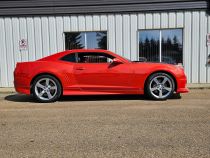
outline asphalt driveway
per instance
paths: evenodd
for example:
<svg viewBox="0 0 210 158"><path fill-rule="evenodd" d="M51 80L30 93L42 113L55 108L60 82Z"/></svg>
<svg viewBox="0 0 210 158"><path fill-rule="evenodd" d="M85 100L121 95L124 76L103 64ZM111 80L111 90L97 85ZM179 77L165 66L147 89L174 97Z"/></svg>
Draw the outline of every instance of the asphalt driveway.
<svg viewBox="0 0 210 158"><path fill-rule="evenodd" d="M82 157L99 158L103 157L112 158L122 157L169 158L210 158L210 90L206 89L204 90L191 90L191 93L182 95L180 100L178 96L163 102L146 100L143 96L84 96L68 97L62 98L59 102L48 104L43 104L37 103L29 96L13 94L0 94L0 158L8 158L12 157L16 158L31 157L45 158L46 157L53 158L68 157Z"/></svg>

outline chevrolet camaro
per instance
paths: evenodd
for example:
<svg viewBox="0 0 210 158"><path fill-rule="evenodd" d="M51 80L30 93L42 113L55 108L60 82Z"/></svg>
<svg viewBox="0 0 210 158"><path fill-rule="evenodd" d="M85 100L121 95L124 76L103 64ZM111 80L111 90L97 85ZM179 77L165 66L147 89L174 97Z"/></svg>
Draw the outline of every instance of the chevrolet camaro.
<svg viewBox="0 0 210 158"><path fill-rule="evenodd" d="M29 95L32 94L39 102L53 102L58 100L61 95L106 95L137 94L144 94L150 98L156 100L164 100L170 98L175 92L176 94L189 92L186 86L186 76L182 67L181 66L161 63L155 63L131 61L118 55L106 50L91 50L79 49L77 50L70 50L59 53L40 59L36 61L17 63L14 73L14 84L17 92Z"/></svg>

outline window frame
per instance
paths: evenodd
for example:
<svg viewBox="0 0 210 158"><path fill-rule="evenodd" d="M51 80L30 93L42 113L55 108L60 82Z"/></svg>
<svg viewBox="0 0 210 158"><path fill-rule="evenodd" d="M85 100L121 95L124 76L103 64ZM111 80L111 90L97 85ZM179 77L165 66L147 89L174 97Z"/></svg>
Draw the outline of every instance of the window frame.
<svg viewBox="0 0 210 158"><path fill-rule="evenodd" d="M81 49L88 49L87 46L87 40L86 42L87 38L87 34L86 33L99 32L106 32L107 40L106 39L107 46L107 50L109 50L109 42L108 44L109 31L107 30L94 30L92 31L64 31L63 34L63 39L64 43L63 41L64 45L63 47L65 51L66 49L65 34L68 33L85 33L85 40L86 38L85 43L85 44L84 48ZM96 49L95 47L94 49ZM73 50L72 48L71 50Z"/></svg>
<svg viewBox="0 0 210 158"><path fill-rule="evenodd" d="M159 63L162 63L162 31L167 30L176 30L180 29L182 32L182 44L181 42L182 46L182 63L183 67L185 65L184 58L184 28L182 27L178 27L176 28L161 28L145 29L138 29L137 32L137 48L138 56L137 54L137 59L138 61L140 57L139 52L139 48L140 50L139 46L140 32L145 31L152 31L156 30L159 31L159 42L160 40L159 46L160 44L159 53Z"/></svg>

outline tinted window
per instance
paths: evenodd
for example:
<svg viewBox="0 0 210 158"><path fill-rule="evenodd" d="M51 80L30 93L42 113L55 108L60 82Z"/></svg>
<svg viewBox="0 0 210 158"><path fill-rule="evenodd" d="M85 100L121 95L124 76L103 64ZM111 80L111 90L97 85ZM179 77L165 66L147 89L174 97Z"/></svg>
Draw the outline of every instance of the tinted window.
<svg viewBox="0 0 210 158"><path fill-rule="evenodd" d="M65 48L66 50L79 49L84 49L82 48L91 49L107 49L107 32L101 31L97 31L99 32L66 32L65 35Z"/></svg>
<svg viewBox="0 0 210 158"><path fill-rule="evenodd" d="M75 62L76 62L76 60L75 53L71 54L69 54L61 58L62 61Z"/></svg>
<svg viewBox="0 0 210 158"><path fill-rule="evenodd" d="M108 63L112 62L112 60L114 57L108 54L102 53L78 53L78 62L81 63Z"/></svg>

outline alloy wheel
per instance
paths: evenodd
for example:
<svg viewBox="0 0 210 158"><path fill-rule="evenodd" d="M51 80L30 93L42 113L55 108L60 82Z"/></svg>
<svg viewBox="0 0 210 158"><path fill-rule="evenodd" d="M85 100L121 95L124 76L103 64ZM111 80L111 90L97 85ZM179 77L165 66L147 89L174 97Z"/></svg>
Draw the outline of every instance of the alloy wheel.
<svg viewBox="0 0 210 158"><path fill-rule="evenodd" d="M35 85L35 93L36 95L39 99L44 101L48 101L52 99L56 96L58 88L56 84L52 79L48 78L43 78L39 80L38 80Z"/></svg>
<svg viewBox="0 0 210 158"><path fill-rule="evenodd" d="M171 79L169 77L162 75L158 76L157 76L152 79L149 86L149 89L151 93L154 97L158 99L162 99L166 98L172 93L173 89L173 85Z"/></svg>

